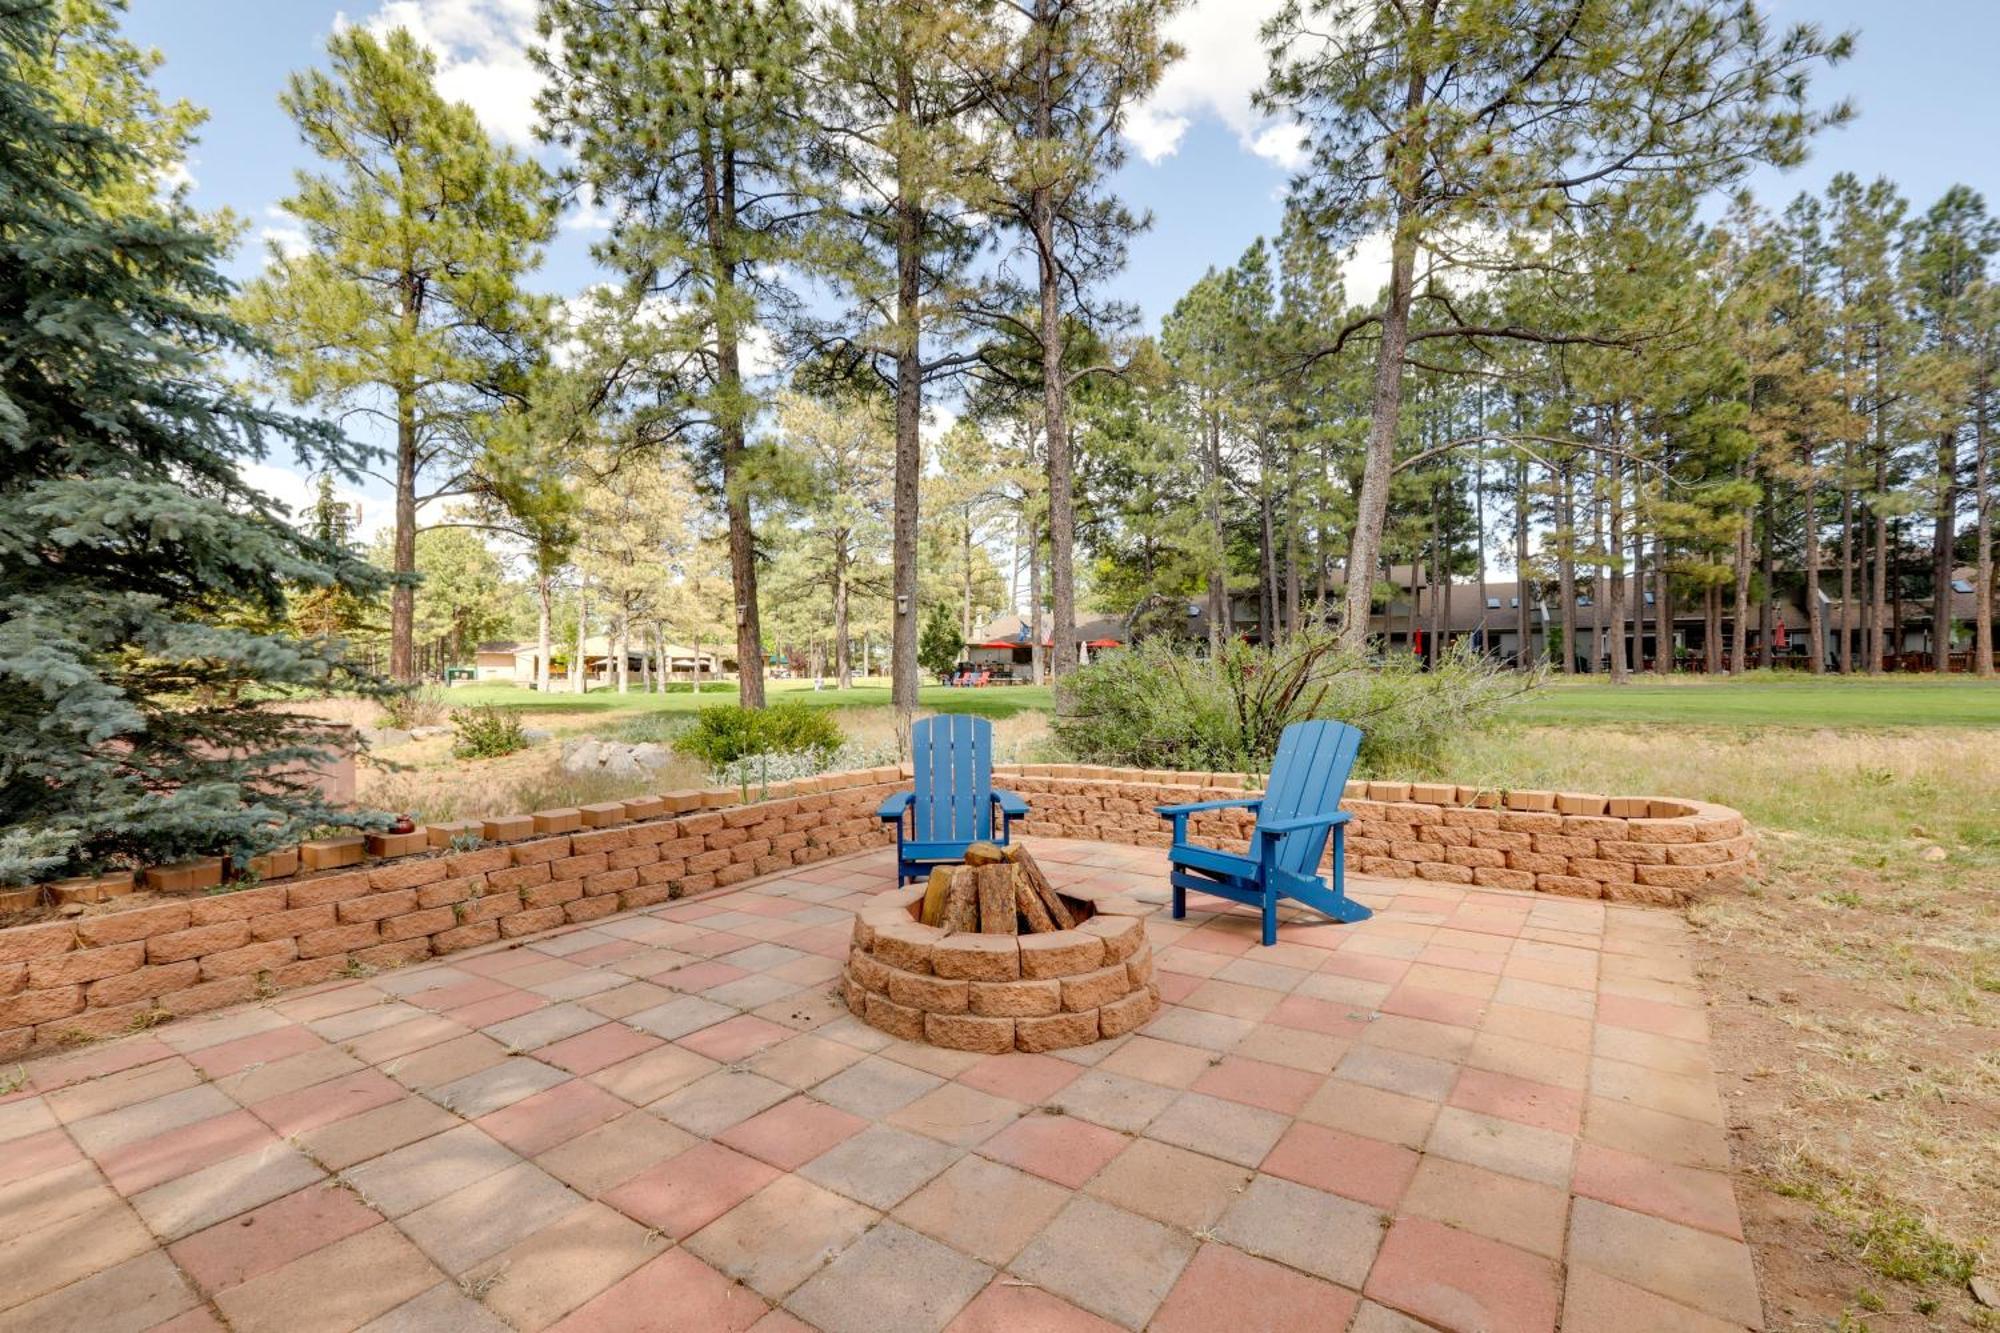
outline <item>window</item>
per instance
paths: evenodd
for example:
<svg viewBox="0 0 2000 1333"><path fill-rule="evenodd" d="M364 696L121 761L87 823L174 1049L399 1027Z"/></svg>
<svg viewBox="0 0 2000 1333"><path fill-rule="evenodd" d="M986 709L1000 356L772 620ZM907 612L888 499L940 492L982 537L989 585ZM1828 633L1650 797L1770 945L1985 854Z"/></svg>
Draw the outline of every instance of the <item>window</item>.
<svg viewBox="0 0 2000 1333"><path fill-rule="evenodd" d="M1518 596L1514 596L1509 599L1509 609L1518 609L1520 605L1520 600Z"/></svg>
<svg viewBox="0 0 2000 1333"><path fill-rule="evenodd" d="M1579 594L1577 598L1577 606L1586 608L1592 606L1592 600L1589 594Z"/></svg>
<svg viewBox="0 0 2000 1333"><path fill-rule="evenodd" d="M1497 610L1501 608L1501 602L1499 598L1489 596L1486 600L1486 608L1489 610Z"/></svg>
<svg viewBox="0 0 2000 1333"><path fill-rule="evenodd" d="M1655 593L1652 591L1646 591L1643 595L1643 601L1644 605L1650 606L1655 604Z"/></svg>
<svg viewBox="0 0 2000 1333"><path fill-rule="evenodd" d="M1969 580L1959 579L1953 579L1950 585L1953 592L1960 594L1968 595L1974 592L1973 584Z"/></svg>

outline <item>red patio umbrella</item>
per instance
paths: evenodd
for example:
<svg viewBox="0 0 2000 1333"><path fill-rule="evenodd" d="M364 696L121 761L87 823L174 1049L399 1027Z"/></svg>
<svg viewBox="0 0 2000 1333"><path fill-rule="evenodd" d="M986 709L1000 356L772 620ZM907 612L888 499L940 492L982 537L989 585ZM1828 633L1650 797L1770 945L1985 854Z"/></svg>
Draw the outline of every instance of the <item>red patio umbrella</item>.
<svg viewBox="0 0 2000 1333"><path fill-rule="evenodd" d="M1086 647L1095 649L1122 646L1121 640L1107 638L1101 638L1086 642Z"/></svg>

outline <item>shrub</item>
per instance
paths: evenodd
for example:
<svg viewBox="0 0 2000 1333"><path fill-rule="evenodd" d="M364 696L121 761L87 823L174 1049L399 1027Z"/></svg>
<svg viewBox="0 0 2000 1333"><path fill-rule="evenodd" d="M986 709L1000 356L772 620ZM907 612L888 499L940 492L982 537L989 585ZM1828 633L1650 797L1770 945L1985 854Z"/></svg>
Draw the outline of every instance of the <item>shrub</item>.
<svg viewBox="0 0 2000 1333"><path fill-rule="evenodd" d="M1060 686L1054 733L1063 752L1073 760L1148 768L1265 772L1286 724L1313 719L1342 719L1365 732L1359 763L1363 772L1417 775L1435 771L1445 762L1455 739L1491 724L1504 703L1534 687L1541 677L1505 671L1466 646L1446 653L1427 671L1414 659L1377 660L1339 648L1330 634L1308 631L1272 648L1228 643L1214 658L1159 640L1144 641L1131 650L1107 654L1069 676Z"/></svg>
<svg viewBox="0 0 2000 1333"><path fill-rule="evenodd" d="M696 713L695 722L672 741L677 750L719 768L749 755L827 753L838 749L844 739L843 732L827 711L792 701L757 710L728 705L705 708Z"/></svg>
<svg viewBox="0 0 2000 1333"><path fill-rule="evenodd" d="M401 730L437 725L445 719L448 710L445 688L437 685L416 685L383 697L381 703L383 722L388 727Z"/></svg>
<svg viewBox="0 0 2000 1333"><path fill-rule="evenodd" d="M517 711L484 704L472 708L453 710L449 716L456 735L453 752L456 757L471 759L498 757L524 749L528 744Z"/></svg>

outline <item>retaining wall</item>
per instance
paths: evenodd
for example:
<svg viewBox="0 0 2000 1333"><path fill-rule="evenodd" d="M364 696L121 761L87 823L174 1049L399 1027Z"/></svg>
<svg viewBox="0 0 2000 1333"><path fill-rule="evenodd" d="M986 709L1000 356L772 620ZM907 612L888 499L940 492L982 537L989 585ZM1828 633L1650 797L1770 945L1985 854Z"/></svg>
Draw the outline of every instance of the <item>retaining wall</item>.
<svg viewBox="0 0 2000 1333"><path fill-rule="evenodd" d="M220 860L197 861L23 891L78 905L84 915L0 929L0 1059L113 1034L369 969L392 967L718 888L895 840L874 810L907 779L890 767L773 784L767 798L743 805L734 789L713 789L309 843L258 860L255 879L225 884ZM1484 792L1448 786L1350 783L1349 869L1365 873L1664 904L1754 868L1751 841L1737 812L1697 802L1545 792ZM1159 846L1170 840L1153 806L1245 794L1241 776L1029 764L996 768L996 780L1029 798L1025 833ZM1241 849L1255 817L1245 811L1197 815L1191 831L1210 845Z"/></svg>

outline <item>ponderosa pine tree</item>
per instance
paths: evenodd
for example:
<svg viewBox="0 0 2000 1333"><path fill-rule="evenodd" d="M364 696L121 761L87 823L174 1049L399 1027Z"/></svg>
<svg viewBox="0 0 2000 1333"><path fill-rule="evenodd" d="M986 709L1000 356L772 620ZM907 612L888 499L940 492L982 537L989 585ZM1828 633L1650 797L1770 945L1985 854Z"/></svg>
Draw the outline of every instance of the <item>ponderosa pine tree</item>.
<svg viewBox="0 0 2000 1333"><path fill-rule="evenodd" d="M853 360L866 363L891 392L895 438L890 689L900 728L906 731L918 702L919 506L925 389L931 382L958 375L978 360L978 349L964 346L967 300L979 286L970 263L985 241L984 213L998 144L977 118L986 73L1005 51L1002 31L984 0L859 0L819 9L810 154L825 176L822 268L851 303L835 339Z"/></svg>
<svg viewBox="0 0 2000 1333"><path fill-rule="evenodd" d="M986 107L1007 147L998 164L992 208L1008 220L1033 266L1033 314L1025 320L1007 306L989 306L988 316L1036 345L1047 477L1052 669L1060 677L1079 664L1074 558L1076 531L1073 457L1068 423L1070 391L1077 378L1097 367L1075 365L1069 353L1073 324L1097 325L1116 313L1089 305L1090 289L1124 265L1126 241L1148 223L1108 191L1108 179L1124 159L1121 133L1131 108L1150 93L1180 52L1161 29L1186 0L1007 0L1017 32L1014 47L991 78Z"/></svg>
<svg viewBox="0 0 2000 1333"><path fill-rule="evenodd" d="M1803 24L1775 34L1757 5L1734 0L1289 0L1264 30L1273 65L1261 105L1294 116L1307 127L1311 161L1294 188L1294 202L1319 228L1344 242L1386 228L1392 254L1388 288L1379 306L1342 332L1378 331L1371 424L1349 560L1342 642L1358 646L1367 635L1374 570L1382 543L1409 348L1426 340L1524 338L1559 342L1569 331L1479 326L1455 318L1449 292L1440 285L1417 289L1417 256L1428 251L1440 269L1465 260L1491 267L1483 237L1551 226L1588 200L1636 179L1670 177L1691 194L1730 180L1757 161L1796 162L1811 132L1848 114L1845 104L1814 112L1805 102L1811 68L1845 56L1850 43ZM1412 314L1421 299L1425 319L1413 329Z"/></svg>
<svg viewBox="0 0 2000 1333"><path fill-rule="evenodd" d="M548 46L536 55L549 80L539 102L549 136L576 155L575 177L614 213L610 237L597 251L637 296L652 298L676 381L667 391L703 426L697 441L703 476L726 513L741 703L750 708L765 702L756 543L749 472L750 429L760 406L747 382L746 353L764 318L784 318L798 305L783 270L817 211L803 173L808 27L803 12L787 0L545 0L537 20Z"/></svg>
<svg viewBox="0 0 2000 1333"><path fill-rule="evenodd" d="M217 243L181 218L115 211L116 185L161 165L62 113L24 71L49 42L49 11L40 5L0 5L0 347L0 740L0 882L32 881L121 863L148 864L219 852L243 859L320 825L354 818L330 807L304 770L340 750L342 734L324 723L253 701L253 691L378 687L346 664L339 643L234 627L226 619L283 620L288 587L323 586L371 595L380 578L346 550L294 527L282 507L244 482L241 468L283 443L305 464L350 473L359 460L337 431L259 407L226 385L217 354L259 355L264 349L222 309L230 287L217 271Z"/></svg>
<svg viewBox="0 0 2000 1333"><path fill-rule="evenodd" d="M279 381L298 400L336 408L345 420L373 421L392 435L390 488L395 498L390 674L412 681L415 548L420 504L467 490L467 422L485 407L541 315L519 286L553 232L555 211L543 168L487 135L468 105L447 101L435 87L436 59L402 28L381 37L352 26L328 39L332 71L294 74L281 101L308 147L331 168L324 174L302 173L284 208L300 220L308 241L303 255L273 251L268 269L245 292L241 311L279 352Z"/></svg>

